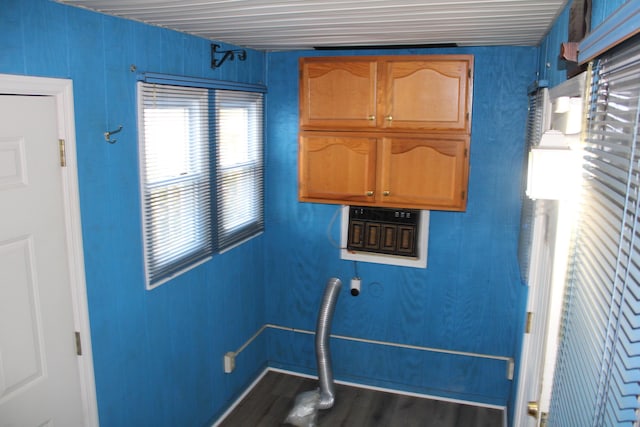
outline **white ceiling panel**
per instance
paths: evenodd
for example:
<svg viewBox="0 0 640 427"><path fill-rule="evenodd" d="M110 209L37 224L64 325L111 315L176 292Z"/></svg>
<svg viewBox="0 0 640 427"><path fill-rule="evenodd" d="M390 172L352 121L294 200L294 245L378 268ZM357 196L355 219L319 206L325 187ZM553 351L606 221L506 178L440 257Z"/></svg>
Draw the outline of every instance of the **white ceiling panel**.
<svg viewBox="0 0 640 427"><path fill-rule="evenodd" d="M455 44L460 46L485 45L538 45L568 0L468 0L464 1L426 0L309 0L305 1L225 0L58 0L63 3L78 6L199 36L212 40L260 50L297 50L318 47L359 47L363 46Z"/></svg>

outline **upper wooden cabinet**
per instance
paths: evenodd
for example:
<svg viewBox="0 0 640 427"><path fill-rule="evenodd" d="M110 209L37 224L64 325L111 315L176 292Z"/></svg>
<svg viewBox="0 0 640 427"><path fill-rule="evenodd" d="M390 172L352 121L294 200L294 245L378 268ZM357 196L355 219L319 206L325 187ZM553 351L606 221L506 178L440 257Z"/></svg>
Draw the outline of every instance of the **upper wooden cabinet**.
<svg viewBox="0 0 640 427"><path fill-rule="evenodd" d="M365 204L376 202L377 137L370 134L350 134L346 135L336 132L301 132L299 143L299 196L301 201L312 201L328 203Z"/></svg>
<svg viewBox="0 0 640 427"><path fill-rule="evenodd" d="M376 60L369 57L352 57L346 58L338 57L336 58L300 58L300 65L301 76L300 83L300 127L304 129L364 129L369 130L376 127L378 64Z"/></svg>
<svg viewBox="0 0 640 427"><path fill-rule="evenodd" d="M422 57L385 58L380 60L381 77L379 96L379 111L378 124L385 129L404 130L442 131L458 133L463 132L468 134L470 130L473 57L430 56Z"/></svg>
<svg viewBox="0 0 640 427"><path fill-rule="evenodd" d="M379 206L438 209L461 211L466 209L466 195L468 179L468 162L469 136L454 137L431 135L396 134L384 136L381 140L378 186Z"/></svg>
<svg viewBox="0 0 640 427"><path fill-rule="evenodd" d="M466 207L466 194L468 175L469 136L431 135L400 133L396 134L329 132L308 131L300 133L299 150L299 197L301 201L396 207L463 211Z"/></svg>
<svg viewBox="0 0 640 427"><path fill-rule="evenodd" d="M357 205L461 211L466 210L472 101L473 55L401 55L397 56L357 56L300 58L300 122L298 172L300 201Z"/></svg>
<svg viewBox="0 0 640 427"><path fill-rule="evenodd" d="M317 57L300 59L300 127L304 130L335 130L426 131L440 133L470 134L471 119L473 60L473 55L418 55L410 56Z"/></svg>

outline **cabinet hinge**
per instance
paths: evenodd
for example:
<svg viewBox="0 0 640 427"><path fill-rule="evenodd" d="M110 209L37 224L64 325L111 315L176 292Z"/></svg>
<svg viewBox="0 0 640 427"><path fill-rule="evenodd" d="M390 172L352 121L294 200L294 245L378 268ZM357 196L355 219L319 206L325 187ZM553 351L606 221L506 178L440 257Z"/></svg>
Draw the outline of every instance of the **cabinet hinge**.
<svg viewBox="0 0 640 427"><path fill-rule="evenodd" d="M525 333L528 334L531 332L532 322L533 313L531 312L527 312L526 322L525 327Z"/></svg>
<svg viewBox="0 0 640 427"><path fill-rule="evenodd" d="M465 148L464 151L464 157L466 158L468 155L468 149Z"/></svg>
<svg viewBox="0 0 640 427"><path fill-rule="evenodd" d="M461 199L464 200L466 195L466 192L465 191L461 191Z"/></svg>
<svg viewBox="0 0 640 427"><path fill-rule="evenodd" d="M468 78L471 79L471 69L468 69Z"/></svg>
<svg viewBox="0 0 640 427"><path fill-rule="evenodd" d="M75 332L75 338L76 354L79 356L83 355L82 354L82 348L80 332L76 331Z"/></svg>
<svg viewBox="0 0 640 427"><path fill-rule="evenodd" d="M65 146L66 144L64 139L59 139L59 145L60 165L62 167L66 167L66 148Z"/></svg>

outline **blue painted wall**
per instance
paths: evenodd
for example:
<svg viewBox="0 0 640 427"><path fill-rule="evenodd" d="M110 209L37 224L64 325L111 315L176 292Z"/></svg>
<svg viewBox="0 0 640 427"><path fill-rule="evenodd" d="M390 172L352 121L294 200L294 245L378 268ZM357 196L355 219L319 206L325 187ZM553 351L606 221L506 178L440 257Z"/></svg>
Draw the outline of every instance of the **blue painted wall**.
<svg viewBox="0 0 640 427"><path fill-rule="evenodd" d="M328 237L339 241L339 220L331 224L337 206L297 202L298 57L320 55L315 51L274 53L268 54L269 86L267 149L267 231L265 236L266 274L265 288L271 297L266 300L268 322L290 327L313 330L325 283L330 276L339 276L345 283L336 307L333 329L334 334L413 345L513 357L518 353L524 295L516 258L520 204L520 186L527 105L526 87L535 79L538 52L532 47L486 47L435 50L371 51L365 54L454 53L475 54L475 71L468 208L464 213L431 211L428 265L427 270L362 263L358 263L358 272L363 282L361 295L353 298L348 291L348 281L354 274L353 262L339 260L339 253ZM334 372L339 379L502 405L507 403L513 384L506 377L505 362L332 340ZM313 336L276 330L269 332L269 362L275 366L308 372L315 372ZM360 50L337 54L364 54Z"/></svg>
<svg viewBox="0 0 640 427"><path fill-rule="evenodd" d="M540 45L539 53L538 72L540 80L549 80L549 87L555 86L563 82L567 79L566 72L566 64L564 60L560 59L560 48L562 43L568 41L569 12L571 4L570 0L565 8L555 21L548 33L543 39ZM591 29L595 29L599 25L610 15L626 2L623 0L592 0L591 11Z"/></svg>
<svg viewBox="0 0 640 427"><path fill-rule="evenodd" d="M592 0L592 17L591 28L594 29L599 25L609 16L625 3L637 0Z"/></svg>
<svg viewBox="0 0 640 427"><path fill-rule="evenodd" d="M264 320L263 269L263 237L259 237L152 291L144 290L138 175L136 116L136 73L129 71L132 64L139 70L196 76L250 83L265 83L265 54L249 51L247 62L233 62L216 71L209 69L210 41L43 0L0 0L0 73L70 78L74 85L76 132L86 274L100 421L102 426L201 426L223 411L266 364L265 339L260 339L238 357L236 372L232 375L223 374L222 359L224 353L236 349L261 326ZM105 142L103 133L120 125L125 126L114 146Z"/></svg>
<svg viewBox="0 0 640 427"><path fill-rule="evenodd" d="M312 337L270 329L238 356L236 371L230 376L222 373L222 354L237 348L265 322L313 330L326 278L336 275L346 282L354 275L354 264L340 259L327 235L338 241L338 222L331 224L336 206L297 202L297 59L317 52L262 53L250 51L247 62L229 63L216 72L209 68L209 41L44 0L0 0L0 73L70 78L74 84L81 203L88 291L100 419L104 426L153 425L202 425L216 417L266 364L307 372L316 371ZM362 294L354 299L344 287L336 311L332 332L356 337L518 358L525 292L519 278L516 255L527 85L539 74L557 83L563 80L564 71L554 65L548 71L539 67L558 56L549 46L559 45L569 16L565 10L539 49L530 47L484 47L441 50L375 51L366 54L413 53L471 53L476 55L469 204L465 213L432 212L429 243L429 267L425 270L359 263L358 272L363 281ZM144 290L138 185L135 80L131 65L142 71L180 74L267 85L267 229L265 234L150 292ZM514 395L514 383L505 379L505 363L334 340L332 346L336 378L503 405ZM594 26L621 4L620 0L594 1ZM124 128L115 145L105 143L102 133L123 123ZM363 54L359 51L338 54Z"/></svg>
<svg viewBox="0 0 640 427"><path fill-rule="evenodd" d="M562 43L568 41L568 29L570 2L558 17L549 32L540 44L539 54L538 71L540 80L549 80L549 87L552 87L566 80L566 62L560 58L560 48Z"/></svg>

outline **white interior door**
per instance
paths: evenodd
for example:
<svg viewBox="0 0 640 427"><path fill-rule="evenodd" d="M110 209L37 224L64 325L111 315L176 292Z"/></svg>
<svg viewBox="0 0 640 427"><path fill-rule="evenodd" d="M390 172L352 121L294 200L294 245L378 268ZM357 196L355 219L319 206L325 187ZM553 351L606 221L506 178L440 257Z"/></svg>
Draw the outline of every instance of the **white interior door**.
<svg viewBox="0 0 640 427"><path fill-rule="evenodd" d="M0 426L80 426L84 424L82 392L75 343L73 306L70 279L65 209L58 141L56 99L51 96L34 96L0 95L0 224Z"/></svg>
<svg viewBox="0 0 640 427"><path fill-rule="evenodd" d="M530 332L524 336L514 421L514 426L523 427L531 427L539 425L549 411L551 393L553 384L569 253L572 230L575 220L579 192L577 187L562 199L557 201L537 200L528 280L529 290L527 310L531 315ZM579 134L582 123L582 97L585 91L585 74L583 73L549 90L549 102L545 102L542 129L564 133L563 143L571 145L579 145ZM528 416L528 402L536 402L538 409L536 417Z"/></svg>
<svg viewBox="0 0 640 427"><path fill-rule="evenodd" d="M532 231L533 235L528 281L529 289L527 308L527 329L523 342L517 401L515 410L514 425L521 427L534 427L539 424L541 412L540 403L546 347L551 286L553 273L558 211L556 202L542 201L537 201ZM534 402L539 410L529 414L528 402Z"/></svg>

